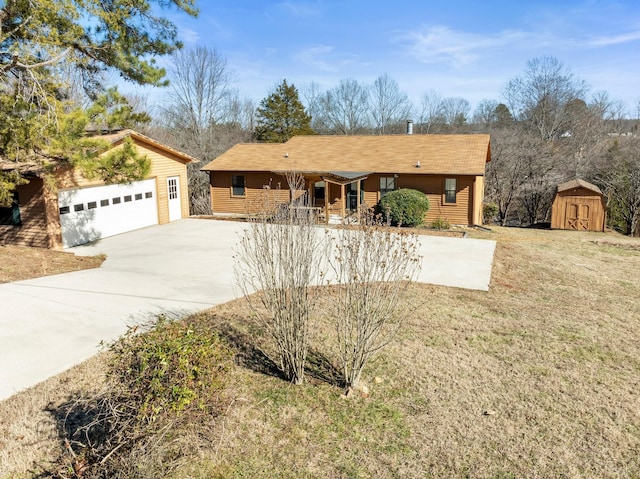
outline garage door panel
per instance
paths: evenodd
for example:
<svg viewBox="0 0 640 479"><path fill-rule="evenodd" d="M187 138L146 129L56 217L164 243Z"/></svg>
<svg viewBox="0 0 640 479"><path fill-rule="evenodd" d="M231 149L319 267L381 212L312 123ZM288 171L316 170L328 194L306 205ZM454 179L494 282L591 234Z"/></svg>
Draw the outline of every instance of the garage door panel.
<svg viewBox="0 0 640 479"><path fill-rule="evenodd" d="M158 224L155 178L127 184L81 188L59 191L58 196L63 244L66 247L72 246L152 225Z"/></svg>

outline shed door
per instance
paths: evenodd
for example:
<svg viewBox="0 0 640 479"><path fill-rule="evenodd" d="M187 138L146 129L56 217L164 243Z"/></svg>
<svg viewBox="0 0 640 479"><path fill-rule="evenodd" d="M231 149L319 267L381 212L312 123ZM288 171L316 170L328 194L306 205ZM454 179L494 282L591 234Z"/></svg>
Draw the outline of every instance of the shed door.
<svg viewBox="0 0 640 479"><path fill-rule="evenodd" d="M158 218L156 194L156 179L150 179L126 184L118 184L62 190L58 192L58 199L63 247L70 247L117 234L152 225L158 224Z"/></svg>
<svg viewBox="0 0 640 479"><path fill-rule="evenodd" d="M179 177L167 177L168 201L169 217L169 221L173 221L181 219L182 215L181 210L181 201L180 188Z"/></svg>
<svg viewBox="0 0 640 479"><path fill-rule="evenodd" d="M592 212L595 205L593 200L583 200L577 201L571 201L567 203L567 207L565 221L565 228L570 229L584 231L589 231L591 228L592 216Z"/></svg>

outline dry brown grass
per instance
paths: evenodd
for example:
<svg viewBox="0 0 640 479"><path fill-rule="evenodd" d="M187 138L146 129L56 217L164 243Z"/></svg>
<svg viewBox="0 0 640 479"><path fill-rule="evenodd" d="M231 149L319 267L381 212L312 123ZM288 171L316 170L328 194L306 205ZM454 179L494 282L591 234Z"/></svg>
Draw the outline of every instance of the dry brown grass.
<svg viewBox="0 0 640 479"><path fill-rule="evenodd" d="M410 300L422 304L397 340L367 367L364 378L371 391L367 398L344 399L339 389L325 380L312 378L304 387L291 386L272 374L271 365L254 346L269 348L258 325L246 314L242 301L229 303L201 314L199 318L222 332L240 351L232 393L235 400L210 434L210 444L181 471L179 477L323 477L596 478L640 478L640 289L640 241L612 234L494 228L493 232L473 232L474 236L498 239L490 292L486 293L425 285L414 285ZM53 437L48 422L39 426L28 416L46 418L43 408L49 400L59 401L72 389L66 388L59 396L28 391L0 404L0 437L5 449L15 447L16 438L7 436L7 423L33 442ZM327 344L333 331L323 317L313 337L317 349ZM332 373L321 355L312 356L316 378L327 378ZM0 464L6 464L7 452L1 452ZM53 451L51 443L41 450ZM10 425L15 416L18 426Z"/></svg>
<svg viewBox="0 0 640 479"><path fill-rule="evenodd" d="M99 267L105 259L104 255L89 257L76 256L71 253L41 248L33 248L8 245L0 247L0 283L10 282L80 270Z"/></svg>

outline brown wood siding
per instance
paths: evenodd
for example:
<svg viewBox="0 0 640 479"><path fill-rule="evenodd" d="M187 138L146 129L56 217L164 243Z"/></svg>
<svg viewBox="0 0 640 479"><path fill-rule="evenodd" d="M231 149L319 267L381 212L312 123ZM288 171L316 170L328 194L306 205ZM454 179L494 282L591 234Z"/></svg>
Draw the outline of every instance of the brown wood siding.
<svg viewBox="0 0 640 479"><path fill-rule="evenodd" d="M552 204L551 228L556 229L577 229L602 232L604 230L606 215L606 207L604 199L602 195L586 188L575 188L557 193ZM576 218L573 218L574 214L574 209L582 205L588 209L587 215L580 212L582 226L576 226Z"/></svg>
<svg viewBox="0 0 640 479"><path fill-rule="evenodd" d="M399 175L396 185L397 188L408 188L415 189L424 193L428 196L430 204L430 209L426 216L426 225L439 218L449 221L452 224L468 225L473 224L473 213L471 201L472 195L474 177L456 176L414 175ZM456 178L456 204L444 204L444 187L446 178Z"/></svg>
<svg viewBox="0 0 640 479"><path fill-rule="evenodd" d="M212 209L214 213L245 214L250 214L262 211L265 205L265 194L270 201L279 202L288 202L290 197L287 180L282 175L266 172L211 172L210 177L210 182ZM243 175L245 179L245 196L233 196L231 187L233 175ZM265 192L268 187L269 193Z"/></svg>
<svg viewBox="0 0 640 479"><path fill-rule="evenodd" d="M363 205L367 207L375 207L379 200L379 186L380 184L379 175L371 175L364 180L364 192Z"/></svg>
<svg viewBox="0 0 640 479"><path fill-rule="evenodd" d="M28 184L22 185L17 188L22 226L16 226L0 225L0 244L12 244L21 246L40 247L46 248L50 246L49 236L47 230L47 224L43 194L43 180L39 178L32 178Z"/></svg>
<svg viewBox="0 0 640 479"><path fill-rule="evenodd" d="M483 178L470 176L401 175L400 175L396 183L396 188L411 188L426 193L430 202L430 210L425 218L428 224L439 217L452 223L466 225L481 224L482 216ZM284 202L289 201L286 178L278 174L266 172L228 172L212 171L210 175L211 201L214 213L246 214L258 212L261 208L265 185L270 185L272 189L280 188L283 196L278 200ZM363 205L374 207L380 199L380 178L390 176L389 174L372 174L364 180L363 188L364 192ZM342 206L341 186L333 183L326 183L328 187L329 209L331 214L340 214ZM444 204L444 186L446 178L455 178L457 182L456 204ZM246 191L244 198L233 196L231 190L232 175L244 175ZM474 195L474 183L478 191ZM475 197L477 201L471 201Z"/></svg>

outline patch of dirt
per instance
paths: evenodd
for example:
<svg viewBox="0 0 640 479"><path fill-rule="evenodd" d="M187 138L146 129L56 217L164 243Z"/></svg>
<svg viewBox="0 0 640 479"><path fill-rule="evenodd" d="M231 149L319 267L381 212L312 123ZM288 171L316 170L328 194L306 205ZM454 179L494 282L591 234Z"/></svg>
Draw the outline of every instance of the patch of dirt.
<svg viewBox="0 0 640 479"><path fill-rule="evenodd" d="M88 257L75 256L71 253L41 248L33 248L8 245L0 247L0 283L3 283L22 280L99 267L107 258L103 255Z"/></svg>

